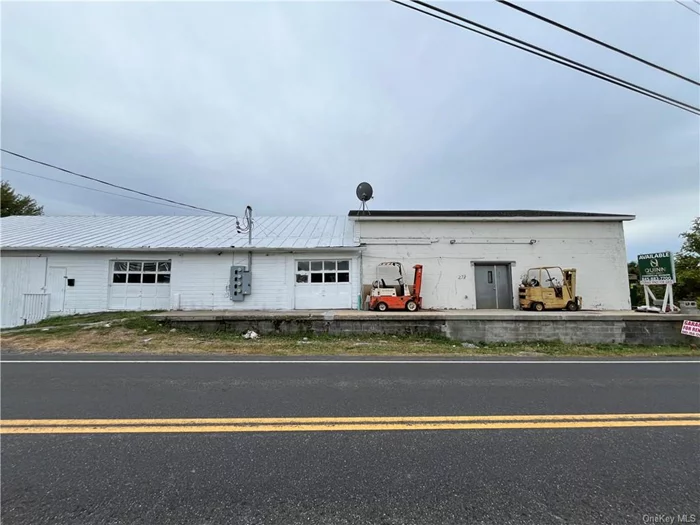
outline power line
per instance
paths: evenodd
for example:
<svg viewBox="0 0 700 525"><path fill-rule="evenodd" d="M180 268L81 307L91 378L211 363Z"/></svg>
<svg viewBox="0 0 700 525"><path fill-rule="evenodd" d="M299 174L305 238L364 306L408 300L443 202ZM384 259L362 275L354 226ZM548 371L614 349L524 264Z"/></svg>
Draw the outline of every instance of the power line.
<svg viewBox="0 0 700 525"><path fill-rule="evenodd" d="M700 0L692 0L694 3L700 6Z"/></svg>
<svg viewBox="0 0 700 525"><path fill-rule="evenodd" d="M475 29L404 3L398 0L389 0L394 3L451 24L461 28L500 42L570 68L638 93L653 99L660 101L696 115L700 115L700 108L669 97L603 72L529 43L510 36L426 3L419 0L411 0L412 2L445 14L466 23L483 29L488 32L479 31ZM504 38L498 38L486 32L497 34Z"/></svg>
<svg viewBox="0 0 700 525"><path fill-rule="evenodd" d="M621 49L569 27L556 21L517 5L507 0L495 0L506 6L519 11L533 17L590 41L644 64L677 77L700 87L700 82L670 70L662 66L653 63ZM693 0L699 3L698 0Z"/></svg>
<svg viewBox="0 0 700 525"><path fill-rule="evenodd" d="M625 88L685 110L694 114L700 114L700 108L694 106L643 87L586 65L496 30L419 0L409 0L414 3L456 19L481 29L487 33L463 25L446 18L441 17L406 4L397 0L390 0L393 2L467 30L506 44L566 66ZM497 39L493 34L502 37Z"/></svg>
<svg viewBox="0 0 700 525"><path fill-rule="evenodd" d="M690 7L684 4L679 0L673 0L677 3L683 7L689 10L699 16L700 16L700 12L696 11Z"/></svg>
<svg viewBox="0 0 700 525"><path fill-rule="evenodd" d="M146 203L169 207L177 209L187 209L180 206L157 202L130 196L89 187L55 179L11 168L0 166L0 169L22 174L57 183L75 187L96 192L120 197L137 201L146 202Z"/></svg>
<svg viewBox="0 0 700 525"><path fill-rule="evenodd" d="M85 175L44 162L4 149L0 148L0 151L29 161L38 164L58 170L69 174L116 188L158 200L185 207L224 216L238 217L234 215L196 206L173 200L161 197L151 194L115 184L93 177Z"/></svg>

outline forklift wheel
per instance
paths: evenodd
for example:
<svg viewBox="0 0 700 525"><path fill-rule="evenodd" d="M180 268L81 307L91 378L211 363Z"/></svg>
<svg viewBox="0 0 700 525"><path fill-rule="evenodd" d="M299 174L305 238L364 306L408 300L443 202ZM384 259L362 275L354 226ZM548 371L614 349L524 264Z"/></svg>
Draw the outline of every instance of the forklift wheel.
<svg viewBox="0 0 700 525"><path fill-rule="evenodd" d="M536 302L533 307L535 311L544 311L545 308L543 303L539 302Z"/></svg>
<svg viewBox="0 0 700 525"><path fill-rule="evenodd" d="M418 309L416 301L410 300L405 304L406 311L407 310L412 312L417 310Z"/></svg>
<svg viewBox="0 0 700 525"><path fill-rule="evenodd" d="M572 301L568 302L566 308L569 311L577 311L579 308L576 302Z"/></svg>
<svg viewBox="0 0 700 525"><path fill-rule="evenodd" d="M382 302L380 302L377 306L376 308L377 310L382 312L387 311L388 307L386 303Z"/></svg>

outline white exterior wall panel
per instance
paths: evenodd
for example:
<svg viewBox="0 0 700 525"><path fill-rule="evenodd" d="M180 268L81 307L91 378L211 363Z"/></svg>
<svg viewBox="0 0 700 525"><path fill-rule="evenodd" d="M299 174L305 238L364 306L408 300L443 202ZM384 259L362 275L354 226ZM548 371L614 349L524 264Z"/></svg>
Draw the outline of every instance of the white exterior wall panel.
<svg viewBox="0 0 700 525"><path fill-rule="evenodd" d="M174 261L177 255L173 253L147 252L138 253L130 252L55 252L47 254L49 267L61 267L66 268L66 278L75 279L75 286L66 286L63 310L63 315L105 311L109 309L110 283L110 262L116 260L134 261L163 260L171 259ZM51 315L59 313L54 311Z"/></svg>
<svg viewBox="0 0 700 525"><path fill-rule="evenodd" d="M240 302L232 302L229 296L230 270L232 265L248 265L248 256L246 251L215 253L171 253L145 250L141 252L59 252L43 253L41 257L29 252L15 252L11 255L2 254L2 327L22 325L23 296L29 293L47 294L47 268L65 268L65 278L75 279L75 286L66 286L61 311L52 311L49 315L65 315L106 311L110 309L111 262L116 260L131 261L156 261L171 260L171 272L169 309L193 310L197 309L286 310L294 308L296 259L351 259L349 293L343 295L343 308L355 308L359 291L360 264L354 252L324 252L308 251L293 253L253 253L252 293ZM324 308L326 303L320 298L316 308ZM133 301L129 304L141 304Z"/></svg>
<svg viewBox="0 0 700 525"><path fill-rule="evenodd" d="M185 310L206 309L268 309L272 310L291 309L292 283L288 269L288 257L283 254L254 254L252 272L252 293L240 302L232 302L229 295L230 271L232 265L248 266L248 257L246 252L240 251L233 253L229 252L219 255L208 253L186 253L173 260L172 287L173 303L172 307Z"/></svg>
<svg viewBox="0 0 700 525"><path fill-rule="evenodd" d="M510 222L408 221L372 220L357 222L356 237L366 245L363 249L363 283L370 284L376 273L376 266L380 261L395 260L402 261L408 269L415 263L424 264L423 287L424 308L471 309L476 308L474 270L473 263L484 262L512 262L514 302L517 308L517 288L521 278L528 268L539 266L577 267L578 295L582 295L585 309L621 310L630 308L625 243L622 223L586 221L576 222Z"/></svg>

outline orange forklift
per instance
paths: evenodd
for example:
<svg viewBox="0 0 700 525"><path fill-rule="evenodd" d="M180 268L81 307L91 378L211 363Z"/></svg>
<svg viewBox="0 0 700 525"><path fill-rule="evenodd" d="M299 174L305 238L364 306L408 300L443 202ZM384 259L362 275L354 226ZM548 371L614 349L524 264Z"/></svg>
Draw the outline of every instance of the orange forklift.
<svg viewBox="0 0 700 525"><path fill-rule="evenodd" d="M399 262L383 262L378 265L377 272L378 279L373 282L370 296L369 307L371 310L375 310L383 312L389 310L407 310L412 312L422 308L422 299L421 294L423 265L418 264L413 267L415 271L413 289L411 293L410 286L405 283L403 265ZM385 280L379 278L379 273L380 269L389 269L393 266L398 272L398 278L394 279L398 283L395 285L391 283L387 284Z"/></svg>

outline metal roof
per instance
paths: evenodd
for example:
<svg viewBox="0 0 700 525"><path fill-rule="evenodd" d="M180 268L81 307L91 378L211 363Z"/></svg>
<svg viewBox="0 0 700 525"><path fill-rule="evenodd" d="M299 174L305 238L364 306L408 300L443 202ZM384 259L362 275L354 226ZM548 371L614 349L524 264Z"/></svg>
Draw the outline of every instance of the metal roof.
<svg viewBox="0 0 700 525"><path fill-rule="evenodd" d="M587 219L592 220L633 220L636 216L630 215L601 213L539 210L371 210L367 211L359 210L351 210L347 215L353 219L390 218L404 219L409 218L423 219L428 218L482 219L498 219L565 220Z"/></svg>
<svg viewBox="0 0 700 525"><path fill-rule="evenodd" d="M353 239L353 223L343 216L293 217L254 217L252 246L248 244L248 233L237 234L236 218L220 216L13 216L0 219L0 246L3 250L12 249L61 249L65 250L86 249L121 249L125 250L146 249L214 250L234 247L245 249L307 249L354 247L359 245Z"/></svg>

